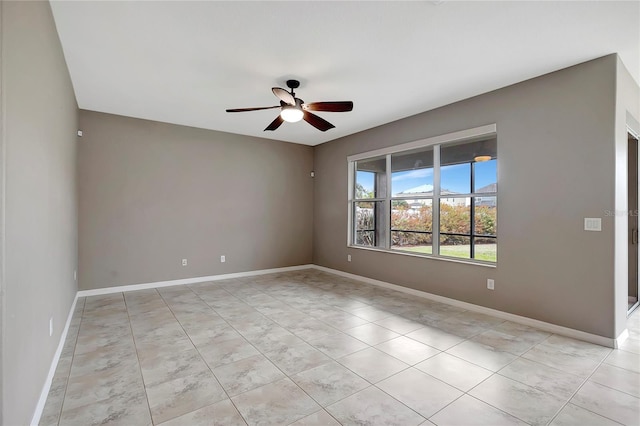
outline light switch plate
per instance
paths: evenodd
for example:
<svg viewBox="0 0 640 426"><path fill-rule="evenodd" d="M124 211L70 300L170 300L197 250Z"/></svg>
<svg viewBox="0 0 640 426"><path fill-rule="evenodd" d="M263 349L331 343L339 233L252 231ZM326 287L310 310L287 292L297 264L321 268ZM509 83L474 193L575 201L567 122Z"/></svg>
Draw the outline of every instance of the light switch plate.
<svg viewBox="0 0 640 426"><path fill-rule="evenodd" d="M602 230L601 225L601 218L584 218L584 230L587 231L600 231Z"/></svg>

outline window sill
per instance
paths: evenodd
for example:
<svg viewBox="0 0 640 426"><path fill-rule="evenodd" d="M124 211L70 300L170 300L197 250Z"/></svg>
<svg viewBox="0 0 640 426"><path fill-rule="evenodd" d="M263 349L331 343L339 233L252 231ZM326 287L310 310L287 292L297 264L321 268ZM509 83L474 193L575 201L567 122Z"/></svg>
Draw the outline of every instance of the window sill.
<svg viewBox="0 0 640 426"><path fill-rule="evenodd" d="M425 259L448 262L464 264L468 265L492 268L497 268L497 263L488 262L476 260L441 256L437 256L425 254L417 254L403 251L369 247L353 245L347 245L348 248L369 251L391 254Z"/></svg>

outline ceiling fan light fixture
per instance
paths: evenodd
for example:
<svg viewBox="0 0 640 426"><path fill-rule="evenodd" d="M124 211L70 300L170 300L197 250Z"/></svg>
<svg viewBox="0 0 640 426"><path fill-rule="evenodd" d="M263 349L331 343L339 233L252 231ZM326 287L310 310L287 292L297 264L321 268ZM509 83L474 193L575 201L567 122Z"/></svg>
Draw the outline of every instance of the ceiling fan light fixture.
<svg viewBox="0 0 640 426"><path fill-rule="evenodd" d="M296 122L300 121L303 117L303 113L302 109L298 108L297 106L287 105L288 106L283 106L282 110L280 116L281 114L282 119L288 122Z"/></svg>
<svg viewBox="0 0 640 426"><path fill-rule="evenodd" d="M474 157L474 161L477 162L484 162L489 161L493 158L489 155L479 155Z"/></svg>

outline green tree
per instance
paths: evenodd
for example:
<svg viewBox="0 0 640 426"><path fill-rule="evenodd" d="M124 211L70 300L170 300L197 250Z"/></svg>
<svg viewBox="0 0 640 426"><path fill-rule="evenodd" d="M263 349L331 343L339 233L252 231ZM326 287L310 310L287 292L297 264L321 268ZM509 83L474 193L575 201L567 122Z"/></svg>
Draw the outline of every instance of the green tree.
<svg viewBox="0 0 640 426"><path fill-rule="evenodd" d="M360 183L356 183L355 188L355 198L358 199L374 198L374 195L372 191L367 191Z"/></svg>

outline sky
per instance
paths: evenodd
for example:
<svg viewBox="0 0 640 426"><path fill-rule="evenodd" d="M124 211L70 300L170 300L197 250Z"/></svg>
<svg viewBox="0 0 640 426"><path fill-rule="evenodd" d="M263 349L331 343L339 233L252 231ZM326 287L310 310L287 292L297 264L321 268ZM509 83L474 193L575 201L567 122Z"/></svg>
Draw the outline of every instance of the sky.
<svg viewBox="0 0 640 426"><path fill-rule="evenodd" d="M459 193L470 193L470 163L451 165L441 167L441 188ZM399 172L394 172L392 176L392 186L393 194L396 195L401 192L424 185L433 185L433 170L425 168ZM497 175L496 171L497 161L495 159L490 161L475 163L475 178L476 182L475 189L476 190L497 181ZM374 174L370 172L362 172L358 171L356 176L357 182L361 184L367 191L372 191L374 186L373 182Z"/></svg>

